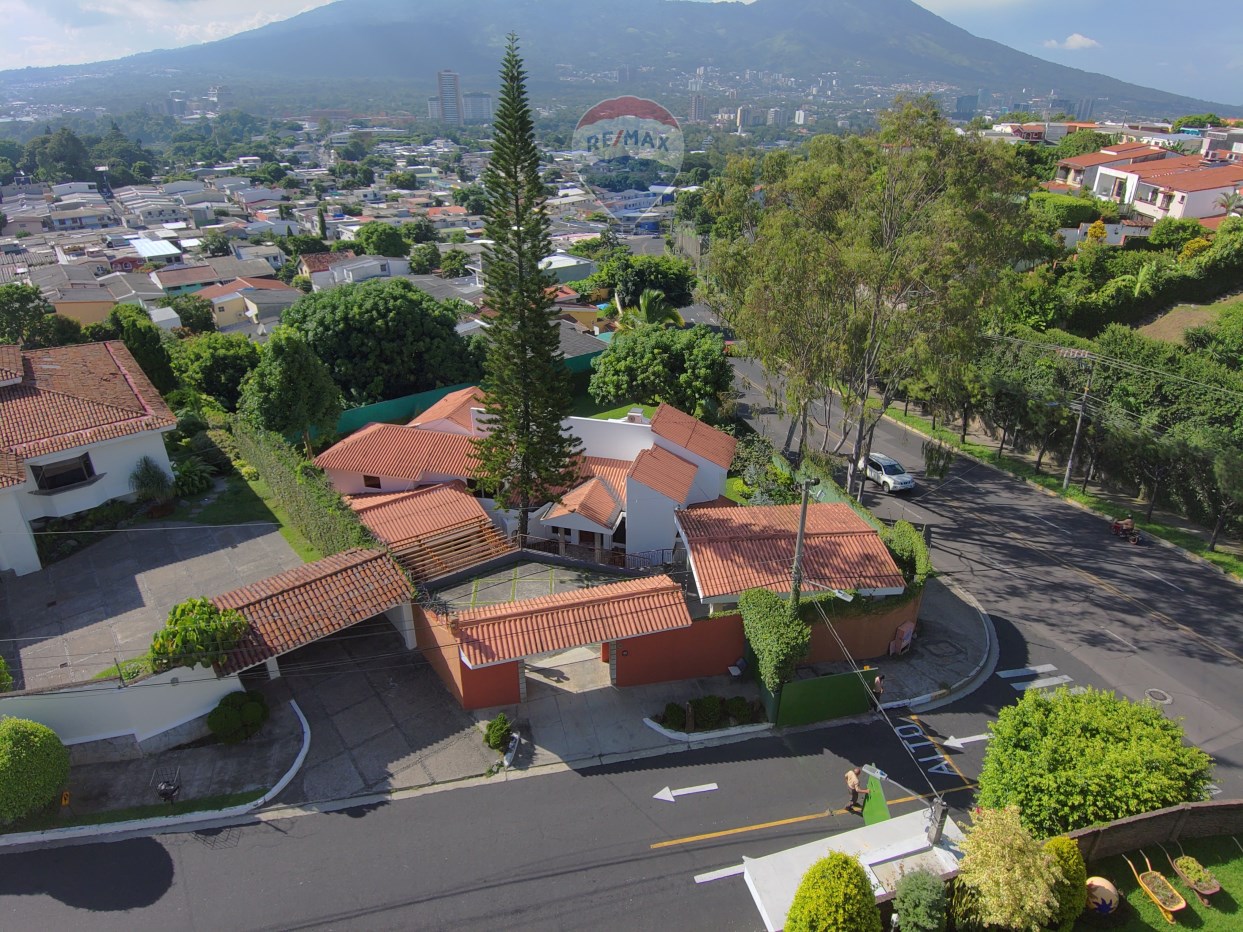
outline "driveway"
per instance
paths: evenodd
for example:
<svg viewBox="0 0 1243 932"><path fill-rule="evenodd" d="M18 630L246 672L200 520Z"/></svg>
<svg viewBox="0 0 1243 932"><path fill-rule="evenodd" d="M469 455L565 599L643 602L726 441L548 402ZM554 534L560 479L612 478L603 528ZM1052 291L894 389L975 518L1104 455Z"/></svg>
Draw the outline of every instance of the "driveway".
<svg viewBox="0 0 1243 932"><path fill-rule="evenodd" d="M285 802L330 800L366 793L453 781L482 774L498 757L485 747L473 716L461 709L420 653L407 651L393 627L382 618L362 623L286 655L279 660L282 674L309 723L312 737L310 752L299 774L280 799Z"/></svg>
<svg viewBox="0 0 1243 932"><path fill-rule="evenodd" d="M262 523L226 527L161 525L155 522L119 531L41 571L20 577L0 573L0 636L15 688L42 689L86 681L118 661L143 655L174 604L193 596L212 596L256 582L302 563L273 525Z"/></svg>

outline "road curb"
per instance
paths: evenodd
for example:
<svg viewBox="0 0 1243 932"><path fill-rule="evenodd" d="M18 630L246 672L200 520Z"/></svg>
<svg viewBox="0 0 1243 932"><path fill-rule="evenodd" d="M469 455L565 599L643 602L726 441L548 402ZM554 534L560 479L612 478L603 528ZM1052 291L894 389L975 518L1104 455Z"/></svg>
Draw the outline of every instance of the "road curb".
<svg viewBox="0 0 1243 932"><path fill-rule="evenodd" d="M969 693L971 684L977 683L986 666L997 661L996 649L997 641L995 627L990 617L973 594L948 577L937 577L955 595L974 609L979 617L985 636L985 648L983 657L970 672L948 688L908 700L899 700L881 705L883 710L912 708L933 703L943 704L947 701Z"/></svg>
<svg viewBox="0 0 1243 932"><path fill-rule="evenodd" d="M1076 500L1059 494L1025 477L1016 475L988 460L983 459L956 446L949 447L959 456L974 463L991 468L1021 482L1026 486L1047 496L1069 504L1078 509L1110 522L1114 517ZM1237 585L1243 586L1243 579L1228 571L1209 560L1177 544L1149 531L1143 531L1147 538L1168 549L1176 551L1188 559L1212 569ZM932 435L887 415L883 415L885 420L927 440L940 440Z"/></svg>
<svg viewBox="0 0 1243 932"><path fill-rule="evenodd" d="M289 703L300 723L303 735L302 745L291 767L264 795L249 803L218 810L204 810L183 815L173 815L91 825L69 826L64 828L0 835L0 848L14 847L90 838L110 841L109 836L118 836L138 832L162 833L189 825L231 819L248 814L266 805L287 787L302 767L309 752L311 737L309 723L295 700L290 699Z"/></svg>

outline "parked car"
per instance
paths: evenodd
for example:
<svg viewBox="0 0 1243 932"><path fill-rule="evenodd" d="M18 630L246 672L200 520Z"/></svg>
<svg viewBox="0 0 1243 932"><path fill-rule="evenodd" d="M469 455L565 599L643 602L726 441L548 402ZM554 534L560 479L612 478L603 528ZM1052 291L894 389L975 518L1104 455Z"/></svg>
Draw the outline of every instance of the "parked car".
<svg viewBox="0 0 1243 932"><path fill-rule="evenodd" d="M860 465L870 480L884 487L886 492L910 491L915 487L915 480L905 469L901 464L894 459L882 453L871 453Z"/></svg>

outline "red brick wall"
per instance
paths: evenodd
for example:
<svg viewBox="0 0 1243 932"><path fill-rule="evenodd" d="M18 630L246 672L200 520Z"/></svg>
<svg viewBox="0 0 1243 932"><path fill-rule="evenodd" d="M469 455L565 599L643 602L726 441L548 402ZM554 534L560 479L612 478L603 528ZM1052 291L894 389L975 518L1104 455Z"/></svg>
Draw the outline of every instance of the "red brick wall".
<svg viewBox="0 0 1243 932"><path fill-rule="evenodd" d="M903 623L916 620L922 598L922 594L887 612L871 612L853 617L839 616L834 619L834 629L855 660L866 660L886 656L897 629ZM803 614L811 623L811 640L807 662L812 663L846 660L837 642L814 607Z"/></svg>
<svg viewBox="0 0 1243 932"><path fill-rule="evenodd" d="M728 667L744 655L745 644L741 616L733 614L694 621L690 627L620 640L617 647L616 686L630 686L725 674Z"/></svg>
<svg viewBox="0 0 1243 932"><path fill-rule="evenodd" d="M517 704L520 699L520 669L517 661L472 670L461 662L458 643L445 624L444 619L415 605L413 609L417 645L446 687L462 707L469 710L495 706Z"/></svg>

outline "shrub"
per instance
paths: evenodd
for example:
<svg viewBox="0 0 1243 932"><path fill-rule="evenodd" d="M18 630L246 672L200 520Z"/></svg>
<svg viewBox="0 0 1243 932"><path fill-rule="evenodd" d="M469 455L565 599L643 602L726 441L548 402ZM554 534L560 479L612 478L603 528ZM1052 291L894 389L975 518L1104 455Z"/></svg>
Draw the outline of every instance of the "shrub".
<svg viewBox="0 0 1243 932"><path fill-rule="evenodd" d="M801 881L789 909L784 927L787 932L819 932L824 929L839 932L881 932L881 921L871 885L862 866L855 858L835 851L811 866Z"/></svg>
<svg viewBox="0 0 1243 932"><path fill-rule="evenodd" d="M810 627L799 618L791 613L787 600L765 589L752 589L743 593L739 602L746 638L757 658L757 671L766 688L773 693L792 678L798 662L807 652L810 641Z"/></svg>
<svg viewBox="0 0 1243 932"><path fill-rule="evenodd" d="M8 669L7 662L3 656L0 656L0 692L7 692L11 690L13 686L13 679Z"/></svg>
<svg viewBox="0 0 1243 932"><path fill-rule="evenodd" d="M500 713L488 723L484 738L485 744L490 748L497 751L505 750L511 738L512 730L509 720L504 713Z"/></svg>
<svg viewBox="0 0 1243 932"><path fill-rule="evenodd" d="M1052 856L1055 866L1060 870L1061 878L1054 884L1053 891L1055 902L1054 913L1049 925L1064 932L1070 932L1085 907L1087 894L1086 883L1087 875L1086 866L1078 845L1072 840L1064 836L1056 836L1045 843L1045 851Z"/></svg>
<svg viewBox="0 0 1243 932"><path fill-rule="evenodd" d="M906 579L913 585L922 585L933 571L929 550L923 536L909 521L898 521L891 527L886 528L882 533L882 539L891 553Z"/></svg>
<svg viewBox="0 0 1243 932"><path fill-rule="evenodd" d="M189 437L207 429L209 425L201 413L192 409L184 409L176 412L177 417L176 430L184 436Z"/></svg>
<svg viewBox="0 0 1243 932"><path fill-rule="evenodd" d="M752 715L751 705L745 697L735 696L728 699L724 704L724 709L727 716L738 724L744 724L750 722Z"/></svg>
<svg viewBox="0 0 1243 932"><path fill-rule="evenodd" d="M898 882L895 893L894 906L899 918L899 929L903 932L944 932L947 925L945 884L937 876L928 871L918 870L903 876Z"/></svg>
<svg viewBox="0 0 1243 932"><path fill-rule="evenodd" d="M0 721L0 823L9 823L32 814L53 802L67 780L69 771L69 753L53 730L42 724L23 719L5 718Z"/></svg>
<svg viewBox="0 0 1243 932"><path fill-rule="evenodd" d="M248 630L248 624L243 616L235 610L219 610L207 598L190 598L171 609L164 627L154 634L150 651L153 670L163 670L182 665L192 667L199 665L210 667L224 663L233 649Z"/></svg>
<svg viewBox="0 0 1243 932"><path fill-rule="evenodd" d="M223 697L214 710L207 716L207 724L212 734L225 743L238 743L247 739L256 733L268 718L270 713L265 698L261 693L245 691L235 691Z"/></svg>
<svg viewBox="0 0 1243 932"><path fill-rule="evenodd" d="M143 456L139 461L129 476L129 486L139 501L157 503L166 501L172 496L174 489L174 481L162 467L149 456Z"/></svg>
<svg viewBox="0 0 1243 932"><path fill-rule="evenodd" d="M211 472L206 464L196 456L189 456L175 466L175 472L174 491L178 497L186 497L201 494L211 487Z"/></svg>
<svg viewBox="0 0 1243 932"><path fill-rule="evenodd" d="M697 730L711 730L717 728L721 722L723 707L722 699L716 696L706 696L692 701L695 723Z"/></svg>
<svg viewBox="0 0 1243 932"><path fill-rule="evenodd" d="M229 473L233 468L230 456L220 447L212 435L226 433L213 430L199 432L190 438L189 446L195 457L201 460L214 474L221 475Z"/></svg>
<svg viewBox="0 0 1243 932"><path fill-rule="evenodd" d="M680 703L670 702L666 704L661 720L661 724L668 729L676 731L684 731L686 726L686 714L685 709Z"/></svg>
<svg viewBox="0 0 1243 932"><path fill-rule="evenodd" d="M1006 929L1039 932L1055 915L1054 886L1063 879L1052 856L1029 834L1020 821L1017 807L999 809L975 809L973 822L960 846L963 852L957 881L969 892L966 900L976 924Z"/></svg>

